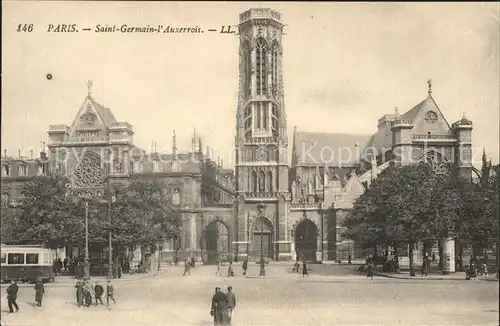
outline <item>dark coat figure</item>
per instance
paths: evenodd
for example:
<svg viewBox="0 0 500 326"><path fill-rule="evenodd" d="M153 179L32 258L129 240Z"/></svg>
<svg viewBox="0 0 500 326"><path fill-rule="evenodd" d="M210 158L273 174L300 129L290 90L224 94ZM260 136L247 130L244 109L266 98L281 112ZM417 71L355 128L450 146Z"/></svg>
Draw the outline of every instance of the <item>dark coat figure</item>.
<svg viewBox="0 0 500 326"><path fill-rule="evenodd" d="M42 300L45 293L44 285L40 277L36 282L34 287L35 291L35 301L37 306L40 307L41 307L42 303Z"/></svg>
<svg viewBox="0 0 500 326"><path fill-rule="evenodd" d="M63 261L63 265L65 273L68 269L68 261L66 257Z"/></svg>
<svg viewBox="0 0 500 326"><path fill-rule="evenodd" d="M190 275L191 263L189 258L188 257L185 261L185 267L183 276Z"/></svg>
<svg viewBox="0 0 500 326"><path fill-rule="evenodd" d="M16 313L19 309L19 308L16 301L17 299L18 290L19 290L17 283L13 280L6 291L7 293L9 312L12 313L14 312L13 307L16 309Z"/></svg>
<svg viewBox="0 0 500 326"><path fill-rule="evenodd" d="M308 271L308 269L305 261L303 261L303 267L302 272L303 278L305 275L309 276Z"/></svg>
<svg viewBox="0 0 500 326"><path fill-rule="evenodd" d="M374 268L373 262L372 260L367 260L367 277L373 279L373 266Z"/></svg>
<svg viewBox="0 0 500 326"><path fill-rule="evenodd" d="M102 285L98 284L96 284L94 289L95 295L95 301L96 307L98 304L98 300L103 305L102 296L104 293L104 289Z"/></svg>
<svg viewBox="0 0 500 326"><path fill-rule="evenodd" d="M227 325L228 315L227 313L226 296L220 289L220 288L216 286L215 293L212 298L211 310L210 314L214 319L214 326L218 326Z"/></svg>
<svg viewBox="0 0 500 326"><path fill-rule="evenodd" d="M248 267L248 260L245 259L242 266L243 271L243 275L246 275Z"/></svg>
<svg viewBox="0 0 500 326"><path fill-rule="evenodd" d="M107 284L106 290L107 292L107 305L109 305L109 301L110 299L114 302L112 303L116 303L116 301L114 297L114 290L113 286L110 279L109 281L108 279Z"/></svg>
<svg viewBox="0 0 500 326"><path fill-rule="evenodd" d="M236 298L234 292L232 292L232 287L230 286L228 287L228 291L226 294L226 304L228 312L228 314L227 325L231 325L231 321L234 308L235 310L236 304Z"/></svg>
<svg viewBox="0 0 500 326"><path fill-rule="evenodd" d="M75 286L76 290L76 298L78 307L82 306L83 304L85 293L84 287L84 283L82 281L78 281Z"/></svg>
<svg viewBox="0 0 500 326"><path fill-rule="evenodd" d="M92 303L92 296L90 292L89 291L85 291L85 296L84 294L85 300L85 306L89 308Z"/></svg>
<svg viewBox="0 0 500 326"><path fill-rule="evenodd" d="M226 276L230 277L234 277L234 271L232 266L232 262L230 262L228 268L228 275Z"/></svg>

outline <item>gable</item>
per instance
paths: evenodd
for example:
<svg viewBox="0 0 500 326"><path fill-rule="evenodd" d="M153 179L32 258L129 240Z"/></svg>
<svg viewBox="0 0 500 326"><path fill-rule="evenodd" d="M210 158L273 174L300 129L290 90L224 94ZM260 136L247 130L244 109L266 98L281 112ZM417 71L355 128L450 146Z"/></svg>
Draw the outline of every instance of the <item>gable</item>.
<svg viewBox="0 0 500 326"><path fill-rule="evenodd" d="M104 107L88 96L85 99L82 105L72 123L69 131L70 137L74 136L85 135L94 137L99 136L104 136L107 134L107 130L116 120L109 109Z"/></svg>
<svg viewBox="0 0 500 326"><path fill-rule="evenodd" d="M353 173L347 182L344 188L342 189L341 200L354 200L360 196L365 192L365 188L359 179L356 174Z"/></svg>
<svg viewBox="0 0 500 326"><path fill-rule="evenodd" d="M402 115L402 119L411 121L414 126L413 131L414 134L427 134L429 133L435 135L451 135L451 128L444 115L434 100L432 96L429 96L423 101L409 111Z"/></svg>

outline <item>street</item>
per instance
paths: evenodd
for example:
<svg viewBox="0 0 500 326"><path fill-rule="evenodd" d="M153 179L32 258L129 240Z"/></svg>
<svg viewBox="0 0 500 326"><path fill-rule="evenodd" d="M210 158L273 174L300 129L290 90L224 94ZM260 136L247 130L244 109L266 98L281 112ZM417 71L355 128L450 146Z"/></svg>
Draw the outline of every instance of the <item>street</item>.
<svg viewBox="0 0 500 326"><path fill-rule="evenodd" d="M193 268L191 276L182 277L183 267L169 267L160 275L134 280L114 280L116 303L109 308L103 306L86 308L78 308L75 303L75 293L72 279L66 283L48 284L42 309L35 307L33 286L21 284L18 302L21 310L14 314L8 314L5 286L2 286L2 320L7 325L111 325L208 325L212 323L209 313L211 297L216 286L224 288L231 284L238 300L233 319L233 325L479 325L498 325L498 283L486 281L430 280L405 280L376 277L373 281L354 272L355 267L332 266L328 268L330 275L326 275L324 266L316 268L321 275L314 274L316 265L312 265L312 276L303 278L300 274L290 272L290 266L267 266L268 277L258 278L258 266L251 265L249 270L250 278L242 277L240 267L235 268L236 278L214 276L216 268L212 266L204 266Z"/></svg>

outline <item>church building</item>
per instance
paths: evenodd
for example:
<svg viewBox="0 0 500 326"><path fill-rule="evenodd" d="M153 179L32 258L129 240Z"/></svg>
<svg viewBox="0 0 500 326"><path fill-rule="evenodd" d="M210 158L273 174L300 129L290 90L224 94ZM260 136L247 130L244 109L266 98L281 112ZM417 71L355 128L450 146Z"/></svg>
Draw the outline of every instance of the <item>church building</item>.
<svg viewBox="0 0 500 326"><path fill-rule="evenodd" d="M479 171L472 166L471 140L472 122L464 116L451 125L432 96L432 83L428 81L426 97L413 108L395 109L393 114L384 114L377 122L377 131L372 135L310 132L295 128L290 142L288 138L282 59L286 54L283 47L284 24L281 14L275 10L259 8L246 11L239 15L239 71L236 125L234 170L225 169L221 161L215 159L208 148L203 153L202 140L193 135L191 152L179 153L174 130L171 153L146 152L134 145L132 125L117 120L111 111L93 98L90 90L71 125L52 125L49 129L48 151L43 150L39 158L10 157L2 156L2 192L10 201L19 199L22 183L36 175L63 174L71 179L71 187L101 195L108 177L113 183L126 183L128 179L153 178L162 180L169 189L168 198L182 213L184 222L180 238L161 246L162 259L171 259L174 255L195 257L198 262L213 263L219 258L235 261L259 261L261 257L270 261L289 261L300 257L312 262L347 260L348 256L364 258L366 253L357 244L342 237L341 221L352 208L355 200L369 187L372 180L390 165L400 166L422 161L429 163L438 172L468 178ZM288 149L293 157L288 161Z"/></svg>

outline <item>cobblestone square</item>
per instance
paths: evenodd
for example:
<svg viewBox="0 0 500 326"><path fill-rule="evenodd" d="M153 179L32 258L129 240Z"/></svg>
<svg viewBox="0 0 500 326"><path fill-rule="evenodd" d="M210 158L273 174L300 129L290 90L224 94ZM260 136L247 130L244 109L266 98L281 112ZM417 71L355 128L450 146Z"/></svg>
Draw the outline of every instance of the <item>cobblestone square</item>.
<svg viewBox="0 0 500 326"><path fill-rule="evenodd" d="M212 325L209 313L211 296L216 286L225 287L232 285L237 297L237 304L232 325L491 325L498 324L498 283L485 281L431 280L402 280L377 277L373 280L366 279L363 275L350 275L332 267L332 275L313 275L304 278L300 275L287 272L288 267L273 266L267 267L268 277L262 278L258 277L258 266L250 266L250 277L244 278L237 269L236 277L230 278L213 275L215 271L213 267L205 266L193 268L191 276L182 277L182 268L171 267L160 275L141 279L126 275L124 279L115 281L117 304L109 308L103 307L78 308L75 304L75 295L72 282L51 284L47 285L47 294L42 308L34 307L32 286L22 284L18 301L21 309L17 314L7 314L7 301L2 299L2 319L6 325L66 325L70 326L125 325Z"/></svg>

